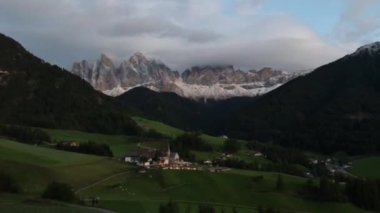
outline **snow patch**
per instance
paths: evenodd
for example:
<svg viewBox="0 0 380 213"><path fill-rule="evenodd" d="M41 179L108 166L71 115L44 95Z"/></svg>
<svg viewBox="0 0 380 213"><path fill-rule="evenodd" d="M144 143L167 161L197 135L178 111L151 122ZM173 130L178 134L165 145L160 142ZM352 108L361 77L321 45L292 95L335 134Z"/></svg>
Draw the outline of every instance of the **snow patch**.
<svg viewBox="0 0 380 213"><path fill-rule="evenodd" d="M205 98L208 99L224 99L234 97L240 97L244 96L251 97L264 94L282 85L278 84L268 87L264 87L262 82L256 82L252 84L216 84L208 86L202 85L192 84L188 84L181 82L176 82L177 86L182 89L184 97L195 99ZM242 86L252 86L252 89L246 89Z"/></svg>
<svg viewBox="0 0 380 213"><path fill-rule="evenodd" d="M367 53L371 55L376 54L380 54L380 42L373 42L375 43L368 44L358 48L352 55L357 55L365 53Z"/></svg>
<svg viewBox="0 0 380 213"><path fill-rule="evenodd" d="M149 84L153 84L156 82L146 82L148 83L138 84L137 84L131 87L121 87L120 85L110 90L100 91L107 95L115 97L120 95L134 88L141 87L145 87L150 88Z"/></svg>
<svg viewBox="0 0 380 213"><path fill-rule="evenodd" d="M283 84L275 84L272 86L268 86L266 87L264 82L258 82L242 84L216 84L208 86L203 85L191 84L184 83L183 81L178 80L173 83L181 90L177 94L184 97L194 99L225 99L233 97L244 97L242 96L251 97L261 95L271 91L277 88ZM105 94L111 96L118 96L134 88L139 87L145 87L157 92L161 91L153 84L156 82L148 82L150 83L139 84L132 87L126 87L124 88L120 86L116 87L111 90L101 91ZM249 87L251 89L245 89Z"/></svg>

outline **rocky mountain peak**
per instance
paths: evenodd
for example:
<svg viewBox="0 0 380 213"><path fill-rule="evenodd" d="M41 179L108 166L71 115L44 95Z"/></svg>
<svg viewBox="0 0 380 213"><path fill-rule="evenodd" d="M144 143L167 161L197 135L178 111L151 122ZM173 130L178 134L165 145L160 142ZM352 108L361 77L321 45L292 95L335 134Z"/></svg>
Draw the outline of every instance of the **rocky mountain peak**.
<svg viewBox="0 0 380 213"><path fill-rule="evenodd" d="M112 60L107 55L103 53L102 55L101 53L100 61L99 59L100 64L104 65L108 67L113 67L114 65Z"/></svg>
<svg viewBox="0 0 380 213"><path fill-rule="evenodd" d="M146 64L150 61L140 52L136 52L133 56L130 57L129 62L134 65L142 64Z"/></svg>

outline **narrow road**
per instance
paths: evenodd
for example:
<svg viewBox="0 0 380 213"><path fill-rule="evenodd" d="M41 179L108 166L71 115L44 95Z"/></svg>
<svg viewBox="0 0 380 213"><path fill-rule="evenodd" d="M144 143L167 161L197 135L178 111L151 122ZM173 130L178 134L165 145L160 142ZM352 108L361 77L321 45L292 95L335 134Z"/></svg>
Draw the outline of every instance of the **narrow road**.
<svg viewBox="0 0 380 213"><path fill-rule="evenodd" d="M100 180L96 182L81 188L76 190L75 192L76 194L83 191L93 187L108 180L118 176L120 176L131 172L129 171L125 171L127 172L123 172L115 174Z"/></svg>

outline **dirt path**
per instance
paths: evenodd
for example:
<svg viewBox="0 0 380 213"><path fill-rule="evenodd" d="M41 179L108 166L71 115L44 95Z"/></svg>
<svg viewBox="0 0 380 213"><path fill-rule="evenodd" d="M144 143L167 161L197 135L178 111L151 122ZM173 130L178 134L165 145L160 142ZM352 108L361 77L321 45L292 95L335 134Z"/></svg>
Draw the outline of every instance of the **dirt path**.
<svg viewBox="0 0 380 213"><path fill-rule="evenodd" d="M75 192L76 194L83 191L93 187L97 185L115 177L117 177L131 172L129 171L125 171L127 172L123 172L115 174L100 180L96 182L81 188L76 190Z"/></svg>

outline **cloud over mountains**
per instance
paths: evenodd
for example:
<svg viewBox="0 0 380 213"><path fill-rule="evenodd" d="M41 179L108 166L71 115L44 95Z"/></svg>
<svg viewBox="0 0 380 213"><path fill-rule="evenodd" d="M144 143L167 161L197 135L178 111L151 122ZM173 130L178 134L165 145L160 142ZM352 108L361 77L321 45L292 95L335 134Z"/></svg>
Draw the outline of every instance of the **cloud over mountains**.
<svg viewBox="0 0 380 213"><path fill-rule="evenodd" d="M357 12L363 20L350 16L356 1L347 4L346 10L342 13L340 21L336 27L340 32L338 42L334 42L315 32L312 28L288 13L284 12L263 12L262 5L269 0L153 0L96 0L92 1L76 0L51 1L45 0L0 0L0 30L19 40L31 51L49 61L69 68L72 62L82 58L94 59L103 52L113 55L114 60L121 60L138 51L152 57L159 58L174 69L181 71L192 65L217 64L232 64L242 69L270 66L291 71L313 68L337 58L348 52L352 46L352 39L375 33L379 26L379 20L375 16L373 22L366 18L372 14L361 15L374 1L365 0L367 6L361 6ZM348 45L342 45L341 41L345 41Z"/></svg>

